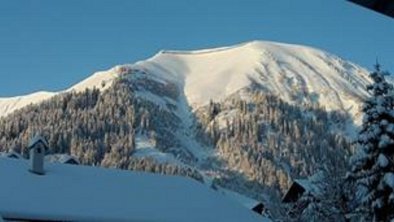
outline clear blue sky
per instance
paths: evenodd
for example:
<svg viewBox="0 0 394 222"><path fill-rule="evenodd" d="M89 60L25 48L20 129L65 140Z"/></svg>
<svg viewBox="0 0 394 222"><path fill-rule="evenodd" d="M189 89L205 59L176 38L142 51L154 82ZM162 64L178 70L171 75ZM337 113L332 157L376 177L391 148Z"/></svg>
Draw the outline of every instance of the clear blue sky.
<svg viewBox="0 0 394 222"><path fill-rule="evenodd" d="M161 49L196 49L229 45L252 40L267 40L301 44L321 48L369 68L374 64L377 55L384 67L394 72L394 20L371 11L359 7L343 0L169 0L66 0L62 1L44 0L1 0L0 5L0 97L18 95L41 90L57 91L66 88L99 70L107 69L118 64L130 63L150 57Z"/></svg>

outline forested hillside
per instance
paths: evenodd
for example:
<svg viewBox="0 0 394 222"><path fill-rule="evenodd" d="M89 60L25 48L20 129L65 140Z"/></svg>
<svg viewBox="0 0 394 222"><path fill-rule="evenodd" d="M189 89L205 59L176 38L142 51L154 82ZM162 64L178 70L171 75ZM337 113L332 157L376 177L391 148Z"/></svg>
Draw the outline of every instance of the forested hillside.
<svg viewBox="0 0 394 222"><path fill-rule="evenodd" d="M248 96L248 100L242 100L237 94L220 103L212 102L207 106L199 110L199 122L197 126L198 138L215 149L218 154L216 160L220 162L225 170L230 175L240 174L244 180L253 181L254 186L265 185L276 190L285 191L291 183L291 179L303 177L314 173L325 166L331 167L345 167L345 160L350 150L350 144L344 135L345 127L350 118L345 114L338 112L328 112L316 106L308 105L300 106L290 105L273 95L267 95L258 90L249 89L245 92ZM233 178L223 177L215 180L223 186L243 192L250 192L250 183L232 182Z"/></svg>
<svg viewBox="0 0 394 222"><path fill-rule="evenodd" d="M267 94L257 88L247 88L241 93L249 99L242 99L237 92L223 101L213 101L190 114L194 120L191 138L206 148L206 158L201 159L190 152L188 145L191 141L182 142L177 133L185 128L182 118L179 114L179 110L184 109L178 101L183 97L176 85L147 78L145 74L133 72L117 78L114 84L104 91L96 89L87 89L82 92L70 92L56 96L44 103L28 106L0 120L0 146L3 151L15 150L28 158L27 143L33 135L40 133L48 139L50 147L49 153L66 153L76 156L82 164L183 175L203 181L203 175L212 179L214 187L218 185L240 192L258 199L263 199L268 191L282 192L289 187L292 178L310 175L325 164L331 166L343 166L350 146L343 133L351 118L340 112L328 112L314 104L290 105L276 96ZM176 161L157 158L147 155L139 156L135 138L148 138L153 148L164 154L173 156ZM168 103L164 105L150 98L152 95L167 99Z"/></svg>
<svg viewBox="0 0 394 222"><path fill-rule="evenodd" d="M136 135L146 135L156 144L156 148L164 151L171 152L170 147L177 142L174 138L170 140L166 139L181 121L173 114L160 108L154 103L134 97L134 87L138 82L132 83L126 78L119 78L110 89L102 93L96 89L87 89L83 92L72 92L59 95L38 105L30 105L0 120L0 143L1 151L8 151L13 150L22 154L27 158L28 154L27 145L31 137L38 133L46 137L50 147L49 153L67 153L77 157L82 164L91 165L101 165L107 167L148 171L171 174L178 174L192 177L201 181L201 175L194 169L181 165L159 162L149 157L136 159L132 157L136 149L135 141Z"/></svg>

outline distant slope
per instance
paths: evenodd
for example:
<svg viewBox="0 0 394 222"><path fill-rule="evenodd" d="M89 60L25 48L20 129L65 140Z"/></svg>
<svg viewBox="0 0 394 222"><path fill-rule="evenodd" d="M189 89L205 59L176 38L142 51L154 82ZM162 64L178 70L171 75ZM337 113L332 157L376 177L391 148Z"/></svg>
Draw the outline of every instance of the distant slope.
<svg viewBox="0 0 394 222"><path fill-rule="evenodd" d="M28 95L12 97L4 98L0 98L0 117L5 116L11 113L16 110L24 107L30 104L34 104L39 103L47 99L48 99L57 94L58 93L46 92L37 92Z"/></svg>
<svg viewBox="0 0 394 222"><path fill-rule="evenodd" d="M94 88L101 89L105 89L109 87L120 72L120 66L116 66L111 69L106 71L96 72L91 76L66 90L58 92L47 92L43 91L25 95L13 97L8 97L0 98L0 117L8 115L14 111L24 107L30 104L36 104L46 100L58 94L71 91L80 92L86 89L90 89Z"/></svg>

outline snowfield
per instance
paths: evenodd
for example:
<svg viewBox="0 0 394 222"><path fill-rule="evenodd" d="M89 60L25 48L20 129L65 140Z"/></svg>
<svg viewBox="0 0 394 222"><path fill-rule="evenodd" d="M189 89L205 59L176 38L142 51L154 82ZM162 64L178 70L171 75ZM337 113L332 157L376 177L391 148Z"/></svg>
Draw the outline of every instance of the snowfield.
<svg viewBox="0 0 394 222"><path fill-rule="evenodd" d="M254 41L230 47L193 51L162 51L150 59L137 63L135 67L140 67L155 75L167 77L169 80L177 82L183 88L189 104L195 108L207 104L210 100L219 101L240 90L247 87L257 86L266 91L279 96L287 102L318 102L329 110L338 110L347 111L356 116L359 112L359 104L366 95L365 87L370 81L368 77L368 71L352 63L345 61L338 57L323 51L304 46L258 41Z"/></svg>
<svg viewBox="0 0 394 222"><path fill-rule="evenodd" d="M162 51L149 59L132 64L115 67L109 70L96 73L65 91L82 91L87 88L95 87L104 90L111 85L113 80L123 73L123 67L130 69L144 70L153 78L164 79L176 83L184 92L188 104L195 109L206 104L211 100L216 101L222 100L228 96L245 88L256 87L279 96L287 102L299 104L305 102L311 103L318 102L329 110L340 110L350 112L359 123L360 117L359 105L362 99L366 97L365 85L369 83L368 71L359 66L328 53L320 50L304 46L261 41L253 41L234 46L192 51ZM0 98L0 116L4 116L31 103L38 103L59 93L47 93L42 92L24 96L9 98Z"/></svg>

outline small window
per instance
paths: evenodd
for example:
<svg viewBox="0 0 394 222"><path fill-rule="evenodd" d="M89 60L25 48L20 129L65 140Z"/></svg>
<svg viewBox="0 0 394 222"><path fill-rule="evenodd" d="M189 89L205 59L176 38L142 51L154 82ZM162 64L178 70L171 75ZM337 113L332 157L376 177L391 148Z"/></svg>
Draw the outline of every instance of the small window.
<svg viewBox="0 0 394 222"><path fill-rule="evenodd" d="M37 148L37 153L41 153L41 148Z"/></svg>

